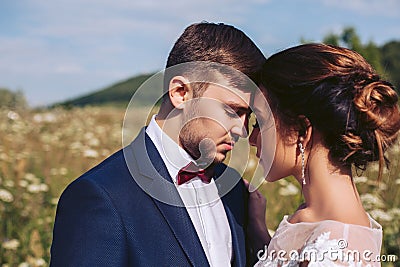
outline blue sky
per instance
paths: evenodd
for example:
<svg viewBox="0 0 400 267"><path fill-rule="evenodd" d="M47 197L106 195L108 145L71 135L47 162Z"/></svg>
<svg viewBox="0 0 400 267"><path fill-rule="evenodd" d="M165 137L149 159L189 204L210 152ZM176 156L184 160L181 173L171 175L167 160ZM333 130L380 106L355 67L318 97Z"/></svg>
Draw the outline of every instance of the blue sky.
<svg viewBox="0 0 400 267"><path fill-rule="evenodd" d="M338 33L346 26L355 27L363 42L372 40L379 45L391 40L400 40L400 1L396 0L250 0L204 0L200 1L180 0L173 1L155 0L8 0L0 0L0 86L13 90L23 90L31 106L45 105L91 92L138 74L158 71L164 67L168 52L185 27L192 23L204 20L235 25L249 35L267 56L286 47L298 44L301 37L308 40L319 41L329 32Z"/></svg>

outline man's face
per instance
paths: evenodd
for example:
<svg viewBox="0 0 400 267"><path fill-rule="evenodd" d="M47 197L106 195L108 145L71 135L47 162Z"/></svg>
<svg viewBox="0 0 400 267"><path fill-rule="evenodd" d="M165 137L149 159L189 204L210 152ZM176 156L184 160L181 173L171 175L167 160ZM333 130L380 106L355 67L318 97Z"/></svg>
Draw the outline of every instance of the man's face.
<svg viewBox="0 0 400 267"><path fill-rule="evenodd" d="M226 155L234 146L239 137L246 137L248 132L248 120L250 112L249 104L250 98L250 94L237 89L224 87L216 84L209 84L202 97L192 100L190 104L184 110L185 116L182 129L179 136L181 146L200 164L207 166L213 163L221 163L226 157Z"/></svg>

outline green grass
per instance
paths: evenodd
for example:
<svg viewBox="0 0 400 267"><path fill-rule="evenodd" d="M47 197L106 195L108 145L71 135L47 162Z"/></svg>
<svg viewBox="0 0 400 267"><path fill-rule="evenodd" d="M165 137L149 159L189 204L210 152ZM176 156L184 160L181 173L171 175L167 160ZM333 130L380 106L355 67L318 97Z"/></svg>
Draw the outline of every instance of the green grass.
<svg viewBox="0 0 400 267"><path fill-rule="evenodd" d="M120 148L122 143L121 136L122 126L125 110L120 108L104 107L85 107L87 108L57 109L35 111L29 110L13 113L7 110L0 110L0 259L0 266L47 266L50 258L50 249L54 219L57 202L62 191L70 182ZM384 233L383 254L399 255L400 240L399 223L400 215L399 204L400 180L399 147L398 145L391 151L392 165L391 171L385 173L385 179L377 186L373 179L357 179L357 186L363 198L366 209L383 225ZM269 228L275 230L283 215L292 213L303 200L293 177L274 183L263 184L259 190L268 197L266 216ZM136 125L137 131L142 126L140 122L147 114L145 109L139 109L132 124ZM369 177L377 177L376 165L372 165L362 176ZM253 172L254 164L249 164L243 175L248 179ZM232 166L243 170L243 161L235 161L232 156ZM398 260L396 264L383 262L383 266L400 266ZM254 163L256 159L251 149L250 161Z"/></svg>

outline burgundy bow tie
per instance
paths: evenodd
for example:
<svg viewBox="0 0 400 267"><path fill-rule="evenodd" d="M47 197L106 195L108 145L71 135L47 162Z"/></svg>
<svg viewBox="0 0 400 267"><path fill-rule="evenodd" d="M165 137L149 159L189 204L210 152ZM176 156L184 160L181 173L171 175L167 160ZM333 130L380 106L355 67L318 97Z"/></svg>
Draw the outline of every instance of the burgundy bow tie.
<svg viewBox="0 0 400 267"><path fill-rule="evenodd" d="M210 182L212 178L209 174L205 169L201 169L192 162L187 165L181 169L179 170L177 178L177 184L180 185L189 181L195 177L199 177L204 183L210 183Z"/></svg>

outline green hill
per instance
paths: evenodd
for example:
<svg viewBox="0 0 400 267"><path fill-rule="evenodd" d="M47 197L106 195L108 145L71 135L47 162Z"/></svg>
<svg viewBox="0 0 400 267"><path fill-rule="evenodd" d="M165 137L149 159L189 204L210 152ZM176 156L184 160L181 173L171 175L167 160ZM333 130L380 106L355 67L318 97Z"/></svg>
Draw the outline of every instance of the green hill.
<svg viewBox="0 0 400 267"><path fill-rule="evenodd" d="M65 107L80 106L93 105L91 106L105 105L122 106L126 106L129 102L131 98L136 91L140 86L140 85L154 74L142 74L117 83L110 86L102 89L93 93L90 93L86 95L55 104L54 106L61 106Z"/></svg>

